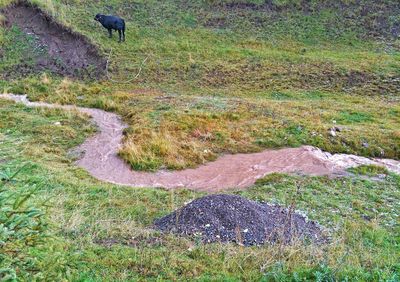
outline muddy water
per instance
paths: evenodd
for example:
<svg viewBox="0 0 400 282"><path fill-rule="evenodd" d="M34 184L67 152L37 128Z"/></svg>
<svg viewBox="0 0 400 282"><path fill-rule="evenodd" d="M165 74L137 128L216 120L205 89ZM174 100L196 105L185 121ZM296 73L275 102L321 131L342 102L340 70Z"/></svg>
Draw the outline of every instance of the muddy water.
<svg viewBox="0 0 400 282"><path fill-rule="evenodd" d="M192 189L212 192L234 188L245 188L252 185L257 179L274 172L289 173L298 173L310 175L346 175L346 169L364 164L372 164L384 166L391 171L400 174L400 161L385 159L373 159L345 154L332 154L324 152L317 148L310 146L304 146L297 148L289 148L274 150L266 150L260 153L246 154L225 155L213 162L208 163L197 168L178 171L159 171L154 173L133 171L128 164L118 157L117 153L121 145L123 131L126 126L116 114L95 109L63 105L48 104L39 102L31 102L23 95L2 94L0 97L22 103L30 107L39 107L60 108L68 110L76 110L90 115L99 128L99 133L88 139L76 149L84 152L83 157L76 162L78 166L87 170L93 177L106 182L137 187L163 187L168 189L184 187Z"/></svg>

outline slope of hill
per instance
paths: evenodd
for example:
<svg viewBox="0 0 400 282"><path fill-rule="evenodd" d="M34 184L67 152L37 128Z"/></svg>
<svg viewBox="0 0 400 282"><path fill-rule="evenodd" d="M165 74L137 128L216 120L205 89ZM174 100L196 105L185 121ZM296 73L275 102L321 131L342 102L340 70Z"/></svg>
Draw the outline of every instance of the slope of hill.
<svg viewBox="0 0 400 282"><path fill-rule="evenodd" d="M118 113L128 126L120 156L136 170L179 169L191 167L213 160L224 153L257 152L267 148L296 147L304 144L316 146L327 151L400 159L400 3L392 0L366 1L246 0L91 1L39 0L24 2L0 0L0 88L3 92L28 95L31 100L98 108ZM247 248L221 244L202 245L196 241L158 234L149 227L153 221L203 194L184 190L174 191L136 189L100 183L74 165L75 156L69 151L95 131L85 115L52 109L32 109L0 99L0 200L17 210L12 200L19 202L35 187L35 195L20 203L47 213L24 217L24 228L18 229L11 221L19 222L10 209L0 207L0 241L4 250L0 255L0 277L45 280L128 280L141 279L260 280L320 279L397 280L399 275L399 226L398 221L400 177L373 167L354 169L354 178L332 179L317 177L274 175L268 176L251 189L234 193L255 199L297 207L332 231L332 244L320 246L298 244ZM127 20L127 42L119 44L116 37L108 39L106 31L93 20L96 13L117 14ZM381 175L381 181L371 180L371 176Z"/></svg>

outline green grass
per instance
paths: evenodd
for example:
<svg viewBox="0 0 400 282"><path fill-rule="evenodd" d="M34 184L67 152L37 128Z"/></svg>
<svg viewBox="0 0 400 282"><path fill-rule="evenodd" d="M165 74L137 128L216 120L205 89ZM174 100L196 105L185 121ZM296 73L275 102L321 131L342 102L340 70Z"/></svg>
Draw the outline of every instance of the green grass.
<svg viewBox="0 0 400 282"><path fill-rule="evenodd" d="M32 64L34 60L34 52L40 52L40 50L35 49L35 41L34 37L24 34L20 29L16 27L12 27L6 34L4 41L4 53L7 55L2 58L2 63L0 64L1 70L5 70L21 63Z"/></svg>
<svg viewBox="0 0 400 282"><path fill-rule="evenodd" d="M330 244L320 246L296 244L291 246L269 246L246 248L228 244L215 244L203 245L188 239L161 234L150 229L153 221L203 194L186 190L168 191L160 189L139 189L103 184L93 179L84 171L74 166L67 151L93 132L87 119L76 114L46 109L31 109L16 105L10 102L0 101L1 117L3 121L0 131L0 175L11 175L23 168L5 187L17 191L22 191L36 187L34 196L29 202L32 207L47 212L41 219L48 227L45 243L28 246L19 246L19 260L11 261L12 253L2 253L1 268L5 265L21 279L34 278L41 280L103 281L196 279L201 280L258 280L281 281L290 279L355 280L373 281L378 280L397 280L400 268L397 258L400 253L398 215L400 196L399 192L400 178L392 174L378 182L357 178L330 179L323 177L303 177L272 174L262 179L250 190L233 192L254 200L280 204L288 206L295 202L296 208L329 229L332 239ZM62 125L52 125L59 120Z"/></svg>
<svg viewBox="0 0 400 282"><path fill-rule="evenodd" d="M357 167L349 169L350 172L355 173L361 175L373 176L380 175L386 175L389 173L387 169L384 167L372 165L362 165Z"/></svg>
<svg viewBox="0 0 400 282"><path fill-rule="evenodd" d="M72 4L55 1L39 1L35 2L64 24L85 35L107 56L112 51L109 61L110 76L117 81L128 81L141 69L140 77L128 83L116 83L109 81L71 81L48 75L44 77L39 74L26 78L16 76L15 80L0 81L0 88L7 92L27 93L31 99L51 102L77 104L118 112L129 125L125 142L120 155L136 169L155 170L164 167L176 169L195 166L215 158L222 153L251 152L273 147L298 146L304 144L314 145L331 152L355 153L366 156L383 156L399 159L399 145L398 117L392 114L386 119L381 113L395 113L400 85L396 79L400 70L397 42L389 39L377 40L371 31L375 14L356 18L350 12L361 12L351 5L337 13L337 4L312 4L313 13L309 14L296 10L299 4L295 1L274 4L284 9L267 13L260 2L251 9L246 8L232 9L223 1L212 2L146 1L128 3L116 1L109 2L76 1ZM119 14L127 19L127 40L123 45L107 38L106 32L93 21L93 15L101 11ZM5 60L0 67L5 70L25 60L27 44L16 48L4 48ZM397 22L390 17L396 9L391 1L387 1L385 6L381 2L373 3L362 2L362 7L382 7L385 20ZM333 139L328 133L334 120L350 128ZM4 30L6 46L14 40L18 32L14 29ZM214 25L217 18L223 21L224 25ZM361 27L355 24L357 19L363 21ZM371 145L367 148L361 146L365 141ZM173 96L165 100L159 96ZM303 128L300 133L292 128Z"/></svg>
<svg viewBox="0 0 400 282"><path fill-rule="evenodd" d="M0 91L27 95L33 100L100 108L118 113L129 126L120 155L136 169L145 170L192 167L214 159L224 153L253 152L271 148L310 144L329 151L400 159L399 101L400 44L387 34L399 23L397 1L311 1L307 10L297 1L274 1L273 11L264 10L263 1L241 1L251 6L235 8L228 5L237 1L79 1L35 0L37 4L62 23L89 38L105 57L109 56L110 77L121 82L129 80L142 68L140 77L128 83L115 83L108 80L92 81L58 77L52 74L34 73L23 77L12 71L19 64L34 65L38 50L34 39L14 27L10 29L0 26L0 71L11 74L11 79L0 80ZM153 221L203 194L186 190L136 189L100 183L75 166L68 150L79 144L95 131L85 116L53 109L31 109L0 100L0 175L10 175L24 167L5 187L13 192L10 201L36 186L34 196L29 199L28 206L46 213L41 217L47 228L37 234L47 236L43 243L27 246L23 238L7 243L7 251L0 250L0 269L23 280L70 280L74 281L123 280L262 280L269 281L328 280L397 281L400 275L399 254L399 177L390 173L378 183L364 177L388 172L371 166L352 169L355 178L330 179L319 177L297 177L275 174L262 179L251 190L235 192L248 198L289 205L295 201L296 207L328 228L332 234L332 243L325 246L265 246L258 248L243 248L233 245L203 245L191 240L157 233L149 227ZM123 45L107 38L106 32L93 21L93 16L99 12L118 14L127 19L127 40ZM329 129L335 126L342 127L335 138L329 135ZM0 1L0 6L7 5L8 1ZM19 255L14 255L17 246Z"/></svg>

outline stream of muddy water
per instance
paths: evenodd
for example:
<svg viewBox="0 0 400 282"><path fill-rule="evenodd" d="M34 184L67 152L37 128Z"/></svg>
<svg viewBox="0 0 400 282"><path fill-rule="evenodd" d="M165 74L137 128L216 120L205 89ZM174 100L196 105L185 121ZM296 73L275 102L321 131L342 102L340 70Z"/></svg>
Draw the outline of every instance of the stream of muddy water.
<svg viewBox="0 0 400 282"><path fill-rule="evenodd" d="M130 166L118 156L118 151L121 145L124 129L128 126L122 122L118 115L98 109L79 107L68 105L49 104L40 102L30 102L25 95L0 94L0 98L12 100L23 104L29 107L36 107L59 108L67 110L75 110L90 115L100 130L93 136L89 138L75 150L83 152L82 156L75 164L86 170L94 177L105 182L136 187L161 187L169 189L186 187L190 189L213 192L230 189L242 189L253 185L256 180L270 173L296 173L317 176L325 175L332 176L340 176L349 174L345 171L351 167L362 165L377 165L385 167L392 172L400 174L400 161L388 159L368 158L346 154L331 154L311 146L304 146L297 148L288 148L272 150L266 150L259 153L227 155L222 156L215 161L200 166L196 168L176 171L141 172L132 170Z"/></svg>

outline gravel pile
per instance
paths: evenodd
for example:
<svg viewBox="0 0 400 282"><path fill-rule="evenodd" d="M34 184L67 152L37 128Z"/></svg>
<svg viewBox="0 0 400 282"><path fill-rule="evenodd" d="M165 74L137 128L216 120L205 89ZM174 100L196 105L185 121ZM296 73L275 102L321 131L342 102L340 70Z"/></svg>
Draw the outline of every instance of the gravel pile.
<svg viewBox="0 0 400 282"><path fill-rule="evenodd" d="M222 194L206 196L195 200L185 206L166 216L155 221L155 228L163 232L170 232L184 236L192 236L201 238L203 242L234 242L245 246L254 245L260 245L267 242L274 243L281 242L288 244L298 240L306 241L316 243L323 243L328 239L323 233L320 226L315 221L308 221L306 217L279 206L255 202L239 196Z"/></svg>

